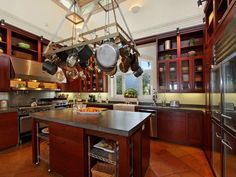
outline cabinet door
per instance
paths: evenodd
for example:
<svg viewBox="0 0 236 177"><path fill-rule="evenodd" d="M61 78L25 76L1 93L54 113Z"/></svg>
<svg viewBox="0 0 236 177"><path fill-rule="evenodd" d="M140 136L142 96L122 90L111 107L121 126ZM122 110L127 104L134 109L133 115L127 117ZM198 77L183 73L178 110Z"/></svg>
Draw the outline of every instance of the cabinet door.
<svg viewBox="0 0 236 177"><path fill-rule="evenodd" d="M6 56L1 56L0 54L0 81L1 79L0 86L0 91L4 92L6 91L10 91L10 58Z"/></svg>
<svg viewBox="0 0 236 177"><path fill-rule="evenodd" d="M223 134L222 145L223 143L223 176L226 177L235 177L236 175L236 137L234 137L229 134L225 132Z"/></svg>
<svg viewBox="0 0 236 177"><path fill-rule="evenodd" d="M178 91L179 88L178 87L179 84L178 79L178 72L177 61L173 61L175 62L169 62L168 69L169 69L168 80L168 89L170 92L174 92Z"/></svg>
<svg viewBox="0 0 236 177"><path fill-rule="evenodd" d="M203 128L202 130L203 122L203 113L201 112L189 112L188 115L188 126L187 124L188 130L188 144L196 146L202 146L202 134Z"/></svg>
<svg viewBox="0 0 236 177"><path fill-rule="evenodd" d="M190 83L191 77L190 64L190 60L188 59L184 59L186 60L180 60L180 88L181 92L186 92L190 91L192 86L191 85L191 81Z"/></svg>
<svg viewBox="0 0 236 177"><path fill-rule="evenodd" d="M194 58L193 61L193 89L194 91L198 91L200 92L204 91L204 68L203 59L201 58Z"/></svg>
<svg viewBox="0 0 236 177"><path fill-rule="evenodd" d="M166 62L162 62L164 63L159 63L158 66L158 70L157 68L158 74L158 89L161 93L162 92L167 90L167 69Z"/></svg>
<svg viewBox="0 0 236 177"><path fill-rule="evenodd" d="M186 126L186 112L182 112L174 111L175 112L170 111L166 110L168 111L160 111L156 114L158 114L158 122L159 120L158 127L159 133L160 139L161 139L172 142L181 143L185 144L187 139Z"/></svg>
<svg viewBox="0 0 236 177"><path fill-rule="evenodd" d="M212 122L212 167L215 173L216 177L222 177L222 167L221 169L222 164L222 160L221 139L221 127L217 124L214 122Z"/></svg>
<svg viewBox="0 0 236 177"><path fill-rule="evenodd" d="M78 128L55 123L50 123L49 126L50 136L49 134L50 148L50 165L52 170L66 177L75 177L86 176L86 174L87 170L85 170L87 162L84 155L86 154L85 149L84 136L83 129Z"/></svg>
<svg viewBox="0 0 236 177"><path fill-rule="evenodd" d="M80 159L83 159L83 144L78 143L58 136L50 135L50 166L52 170L53 171L57 172L65 177L77 177L84 176L84 161Z"/></svg>
<svg viewBox="0 0 236 177"><path fill-rule="evenodd" d="M142 143L142 177L144 177L149 165L150 157L150 124L149 122L151 121L147 120L145 124L144 129L142 129L142 141L141 139Z"/></svg>
<svg viewBox="0 0 236 177"><path fill-rule="evenodd" d="M17 113L1 113L0 116L0 150L8 147L13 146L18 144L18 118Z"/></svg>

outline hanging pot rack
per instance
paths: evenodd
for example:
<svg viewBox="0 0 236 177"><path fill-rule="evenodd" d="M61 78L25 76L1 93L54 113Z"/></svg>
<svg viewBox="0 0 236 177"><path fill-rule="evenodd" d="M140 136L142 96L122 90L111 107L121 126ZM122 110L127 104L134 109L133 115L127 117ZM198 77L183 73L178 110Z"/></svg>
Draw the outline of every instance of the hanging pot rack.
<svg viewBox="0 0 236 177"><path fill-rule="evenodd" d="M52 64L56 64L60 67L63 66L65 61L59 57L55 57L57 54L65 52L74 52L75 48L77 50L82 47L89 46L95 54L98 47L102 45L106 41L111 41L113 42L122 48L126 48L130 53L136 57L136 63L139 55L140 56L133 38L123 14L121 10L119 5L116 0L111 0L111 3L108 5L107 3L105 6L101 4L101 0L95 0L94 2L103 9L108 17L108 22L109 23L95 29L89 30L87 24L94 12L95 6L87 16L87 18L83 18L83 25L80 33L73 36L56 42L52 42L56 37L65 19L62 20L55 34L50 42L47 47L43 55L48 61L50 60ZM118 9L127 30L127 32L119 25L117 21L115 9ZM65 18L70 14L71 14L71 10L76 4L79 9L78 2L80 0L74 0L65 16ZM115 22L111 23L109 21L109 14L112 10ZM138 78L142 73L141 67L139 67L139 74L133 74ZM64 70L71 69L67 67L63 67ZM86 28L88 31L84 32Z"/></svg>

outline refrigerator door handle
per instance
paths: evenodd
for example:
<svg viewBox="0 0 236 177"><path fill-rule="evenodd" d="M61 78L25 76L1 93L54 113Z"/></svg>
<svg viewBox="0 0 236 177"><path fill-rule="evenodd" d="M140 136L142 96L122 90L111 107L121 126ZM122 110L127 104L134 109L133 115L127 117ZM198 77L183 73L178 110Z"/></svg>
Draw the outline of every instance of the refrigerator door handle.
<svg viewBox="0 0 236 177"><path fill-rule="evenodd" d="M223 145L224 145L230 149L232 150L233 148L230 146L229 142L225 141L227 140L222 139L221 141Z"/></svg>
<svg viewBox="0 0 236 177"><path fill-rule="evenodd" d="M222 139L222 135L221 137L217 132L215 133L217 138Z"/></svg>
<svg viewBox="0 0 236 177"><path fill-rule="evenodd" d="M232 117L222 114L220 115L223 117L231 120L232 118Z"/></svg>

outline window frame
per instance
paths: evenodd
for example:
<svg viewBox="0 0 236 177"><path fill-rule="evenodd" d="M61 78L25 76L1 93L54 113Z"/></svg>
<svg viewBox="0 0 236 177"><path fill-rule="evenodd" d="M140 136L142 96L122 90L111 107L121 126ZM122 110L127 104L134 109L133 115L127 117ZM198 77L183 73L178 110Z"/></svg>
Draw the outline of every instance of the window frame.
<svg viewBox="0 0 236 177"><path fill-rule="evenodd" d="M140 61L147 61L151 63L151 69L147 70L143 70L143 74L142 75L138 78L139 84L139 88L138 93L139 91L138 99L143 101L147 100L151 100L152 98L152 91L154 87L153 86L155 82L155 68L156 70L154 59L151 59L151 57L145 56L140 56L139 62ZM125 75L129 73L134 73L130 70L126 73L124 73L120 71L117 71L113 78L110 78L111 88L110 87L111 92L110 96L111 100L122 101L124 101L124 96L123 96L125 89ZM151 78L150 84L151 90L150 95L143 95L143 85L142 78L143 80L143 75L144 74L146 73L150 74ZM123 76L122 77L122 95L116 94L116 77L119 75Z"/></svg>

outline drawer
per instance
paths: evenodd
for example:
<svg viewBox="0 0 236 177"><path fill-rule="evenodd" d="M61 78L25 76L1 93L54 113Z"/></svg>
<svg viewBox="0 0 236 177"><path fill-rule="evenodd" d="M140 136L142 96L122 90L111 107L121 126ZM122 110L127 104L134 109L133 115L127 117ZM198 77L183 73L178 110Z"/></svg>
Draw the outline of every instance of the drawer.
<svg viewBox="0 0 236 177"><path fill-rule="evenodd" d="M57 123L49 123L49 128L50 134L55 135L53 136L57 136L70 140L78 142L76 143L81 143L82 145L84 138L84 130L80 128L75 127L61 124Z"/></svg>

